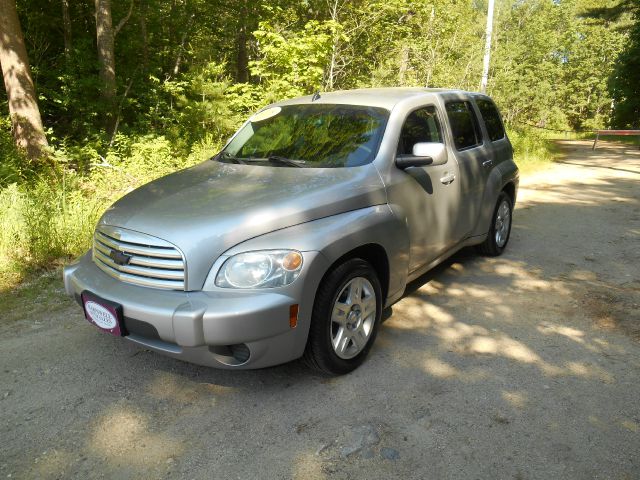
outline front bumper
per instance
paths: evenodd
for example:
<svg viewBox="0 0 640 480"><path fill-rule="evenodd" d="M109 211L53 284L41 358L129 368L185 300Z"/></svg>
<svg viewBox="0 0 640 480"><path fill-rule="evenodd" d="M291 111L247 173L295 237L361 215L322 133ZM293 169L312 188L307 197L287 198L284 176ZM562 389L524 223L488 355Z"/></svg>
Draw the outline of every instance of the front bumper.
<svg viewBox="0 0 640 480"><path fill-rule="evenodd" d="M130 332L125 338L161 353L193 363L222 368L260 368L287 362L300 357L304 351L316 289L322 276L328 265L326 259L317 252L304 252L304 265L300 277L289 286L275 289L237 290L216 288L211 291L172 291L149 288L124 283L109 276L96 267L89 252L76 263L64 268L63 275L66 292L80 302L80 294L85 290L122 305L125 327ZM290 306L299 304L298 322L296 328L291 328L289 321Z"/></svg>

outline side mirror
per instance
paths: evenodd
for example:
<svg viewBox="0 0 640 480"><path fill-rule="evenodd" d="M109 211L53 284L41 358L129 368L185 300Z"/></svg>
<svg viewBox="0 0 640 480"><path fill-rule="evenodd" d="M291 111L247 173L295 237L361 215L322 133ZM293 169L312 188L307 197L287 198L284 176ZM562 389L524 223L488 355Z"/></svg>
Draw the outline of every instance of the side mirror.
<svg viewBox="0 0 640 480"><path fill-rule="evenodd" d="M395 162L397 167L401 169L405 169L411 167L419 167L433 165L442 165L446 163L447 159L447 153L444 144L433 142L421 142L414 145L412 151L412 155L398 155Z"/></svg>

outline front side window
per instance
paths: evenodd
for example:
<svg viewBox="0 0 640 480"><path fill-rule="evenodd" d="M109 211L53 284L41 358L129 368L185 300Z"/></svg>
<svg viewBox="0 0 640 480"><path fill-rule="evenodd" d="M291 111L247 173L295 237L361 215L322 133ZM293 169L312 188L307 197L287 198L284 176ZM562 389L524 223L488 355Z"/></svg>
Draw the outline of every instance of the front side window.
<svg viewBox="0 0 640 480"><path fill-rule="evenodd" d="M255 164L290 167L350 167L363 165L371 162L375 157L390 113L385 109L366 106L330 104L298 104L270 108L254 115L216 159L223 162Z"/></svg>
<svg viewBox="0 0 640 480"><path fill-rule="evenodd" d="M496 141L504 138L505 134L504 128L501 119L500 115L496 107L492 101L485 99L477 99L476 103L480 111L485 123L490 141Z"/></svg>
<svg viewBox="0 0 640 480"><path fill-rule="evenodd" d="M442 143L441 131L434 106L428 106L414 111L408 116L403 126L399 140L397 153L400 155L411 155L413 151L413 147L416 143L429 142Z"/></svg>
<svg viewBox="0 0 640 480"><path fill-rule="evenodd" d="M466 101L456 101L445 104L450 123L455 147L459 150L463 150L477 146L482 143L482 138L477 119L470 102Z"/></svg>

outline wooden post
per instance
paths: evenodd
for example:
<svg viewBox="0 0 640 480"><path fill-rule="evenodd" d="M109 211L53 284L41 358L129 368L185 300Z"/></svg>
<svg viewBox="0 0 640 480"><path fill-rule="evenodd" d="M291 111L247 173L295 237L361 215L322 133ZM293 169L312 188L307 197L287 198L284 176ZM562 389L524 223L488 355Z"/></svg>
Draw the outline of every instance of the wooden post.
<svg viewBox="0 0 640 480"><path fill-rule="evenodd" d="M640 136L640 130L596 130L596 138L593 145L592 150L595 150L600 134L607 136ZM639 147L640 149L640 144Z"/></svg>

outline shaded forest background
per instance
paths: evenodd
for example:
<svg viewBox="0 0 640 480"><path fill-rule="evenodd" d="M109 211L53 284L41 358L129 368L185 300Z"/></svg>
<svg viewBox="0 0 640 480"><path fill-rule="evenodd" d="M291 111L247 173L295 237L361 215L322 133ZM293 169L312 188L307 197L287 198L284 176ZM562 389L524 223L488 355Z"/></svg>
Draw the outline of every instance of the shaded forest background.
<svg viewBox="0 0 640 480"><path fill-rule="evenodd" d="M262 2L247 0L19 0L16 5L48 147L36 156L16 148L6 91L0 89L0 285L12 285L28 272L81 253L89 244L95 221L109 203L143 182L210 157L248 114L273 101L313 92L375 86L424 86L479 90L487 9L486 0L273 0ZM488 91L501 109L521 164L541 162L549 158L542 129L581 131L604 127L639 128L640 0L497 0Z"/></svg>

